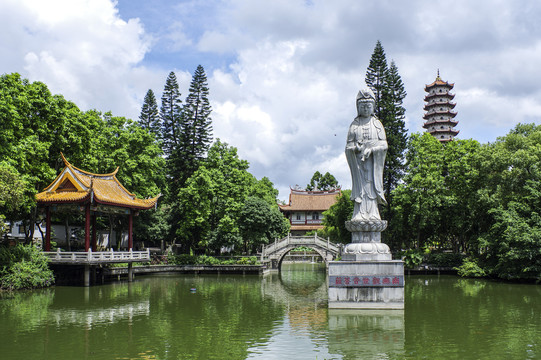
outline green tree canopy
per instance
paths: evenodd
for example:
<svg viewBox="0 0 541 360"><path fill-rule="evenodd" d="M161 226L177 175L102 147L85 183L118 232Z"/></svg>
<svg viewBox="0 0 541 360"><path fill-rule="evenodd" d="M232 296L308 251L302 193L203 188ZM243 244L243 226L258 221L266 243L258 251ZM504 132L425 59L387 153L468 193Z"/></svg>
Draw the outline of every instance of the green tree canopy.
<svg viewBox="0 0 541 360"><path fill-rule="evenodd" d="M541 280L541 125L527 124L519 124L507 136L499 138L496 142L484 145L479 154L478 161L479 189L476 195L476 213L477 219L476 228L478 235L474 255L489 273L506 279L527 278Z"/></svg>
<svg viewBox="0 0 541 360"><path fill-rule="evenodd" d="M324 217L323 224L325 226L323 235L329 237L334 242L346 244L351 242L351 233L345 227L345 222L351 219L353 214L354 204L350 199L351 190L343 190L336 203L323 213Z"/></svg>
<svg viewBox="0 0 541 360"><path fill-rule="evenodd" d="M247 161L238 158L237 149L218 140L209 148L208 157L204 163L186 182L186 187L179 190L178 203L174 204L177 208L174 213L184 214L181 222L178 222L176 235L183 245L185 253L190 250L218 252L223 248L233 248L238 251L244 248L250 250L252 245L261 242L261 237L243 242L243 235L250 234L250 227L246 221L243 224L245 233L241 230L240 219L248 198L255 197L264 201L269 207L264 207L259 200L257 205L258 213L263 208L268 211L268 220L272 220L270 228L262 232L272 237L276 215L277 205L271 206L268 201L276 192L268 179L256 180L248 171L249 165ZM255 242L250 245L249 241Z"/></svg>
<svg viewBox="0 0 541 360"><path fill-rule="evenodd" d="M28 190L28 186L24 181L18 171L5 161L0 161L0 237L5 233L5 225L4 220L7 218L13 219L17 217L17 215L21 208L29 208L33 203L29 201L29 197L24 194Z"/></svg>
<svg viewBox="0 0 541 360"><path fill-rule="evenodd" d="M252 196L250 196L245 201L239 215L239 225L240 231L243 241L244 253L253 253L263 244L267 244L274 239L284 236L289 230L289 222L276 207L271 207L264 199Z"/></svg>
<svg viewBox="0 0 541 360"><path fill-rule="evenodd" d="M81 112L75 104L66 100L60 95L51 95L46 85L40 82L31 83L18 74L0 75L0 157L5 174L19 177L20 183L13 183L24 187L24 195L16 214L9 215L12 220L22 220L27 226L38 221L34 196L53 180L64 165L59 152L63 152L70 162L80 168L97 173L105 173L113 171L116 166L120 166L118 177L128 189L141 196L149 196L158 194L165 181L163 173L164 163L161 150L155 143L154 137L129 120L109 114L102 115L99 111L93 110Z"/></svg>
<svg viewBox="0 0 541 360"><path fill-rule="evenodd" d="M445 147L427 132L422 134L415 134L411 137L406 157L407 161L407 170L403 185L399 185L393 193L395 210L397 215L392 224L394 229L393 238L401 240L397 243L392 242L388 245L395 249L406 248L421 248L438 243L440 226L444 210L449 200L449 194L445 186L445 180L443 172L444 160L443 152Z"/></svg>
<svg viewBox="0 0 541 360"><path fill-rule="evenodd" d="M489 275L507 279L541 279L541 230L540 226L541 190L540 182L541 146L541 126L520 124L506 136L499 138L496 142L481 145L475 140L454 140L443 145L429 134L413 134L408 145L406 174L402 182L393 193L397 215L392 221L393 233L388 242L393 249L412 248L451 249L455 252L465 253Z"/></svg>
<svg viewBox="0 0 541 360"><path fill-rule="evenodd" d="M306 190L312 191L313 190L317 190L324 191L338 188L339 186L338 182L334 176L328 172L323 175L317 170L312 177L309 184L306 186Z"/></svg>

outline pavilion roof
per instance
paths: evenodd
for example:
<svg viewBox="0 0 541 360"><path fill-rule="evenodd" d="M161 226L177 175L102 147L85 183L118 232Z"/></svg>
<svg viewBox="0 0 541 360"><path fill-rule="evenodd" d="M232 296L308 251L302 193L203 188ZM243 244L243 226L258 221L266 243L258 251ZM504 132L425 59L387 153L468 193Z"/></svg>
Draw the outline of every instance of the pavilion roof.
<svg viewBox="0 0 541 360"><path fill-rule="evenodd" d="M323 211L327 210L336 203L338 197L341 193L341 189L334 189L327 191L309 191L292 189L289 198L289 204L285 205L279 205L281 211L316 211L318 210Z"/></svg>
<svg viewBox="0 0 541 360"><path fill-rule="evenodd" d="M65 166L64 168L54 181L41 192L36 195L36 200L38 204L43 205L65 203L94 203L127 208L140 209L150 209L156 205L159 195L153 198L145 199L138 199L135 194L130 192L120 183L116 177L117 169L113 172L108 174L97 174L88 172L77 168L70 164L61 153Z"/></svg>

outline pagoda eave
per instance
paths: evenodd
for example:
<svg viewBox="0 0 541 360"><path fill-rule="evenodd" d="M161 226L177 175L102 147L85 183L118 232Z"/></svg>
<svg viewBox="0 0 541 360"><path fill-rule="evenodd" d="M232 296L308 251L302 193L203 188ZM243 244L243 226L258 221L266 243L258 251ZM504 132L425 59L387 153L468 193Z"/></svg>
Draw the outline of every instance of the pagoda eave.
<svg viewBox="0 0 541 360"><path fill-rule="evenodd" d="M455 96L455 94L449 93L435 93L426 95L425 96L424 100L427 101L428 101L432 98L437 97L446 97L452 100Z"/></svg>
<svg viewBox="0 0 541 360"><path fill-rule="evenodd" d="M437 134L435 135L449 135L456 136L461 131L457 130L452 130L448 129L444 130L440 130L434 129L436 130L428 131L431 135Z"/></svg>
<svg viewBox="0 0 541 360"><path fill-rule="evenodd" d="M428 90L437 87L443 87L451 89L454 87L454 83L450 83L442 81L436 81L430 84L426 85L425 86L425 91L430 91Z"/></svg>
<svg viewBox="0 0 541 360"><path fill-rule="evenodd" d="M456 106L456 103L446 102L434 102L432 103L427 104L424 106L424 110L428 111L429 110L432 108L445 106L446 107L452 109Z"/></svg>
<svg viewBox="0 0 541 360"><path fill-rule="evenodd" d="M453 127L457 125L458 125L458 121L442 120L431 120L433 121L428 121L424 123L422 127L425 128L427 128L433 125L447 125Z"/></svg>
<svg viewBox="0 0 541 360"><path fill-rule="evenodd" d="M426 113L423 115L423 119L428 120L429 120L434 117L445 115L450 117L450 119L440 119L440 121L449 121L453 118L456 117L457 113L456 112L448 111L441 111L443 112L438 112Z"/></svg>

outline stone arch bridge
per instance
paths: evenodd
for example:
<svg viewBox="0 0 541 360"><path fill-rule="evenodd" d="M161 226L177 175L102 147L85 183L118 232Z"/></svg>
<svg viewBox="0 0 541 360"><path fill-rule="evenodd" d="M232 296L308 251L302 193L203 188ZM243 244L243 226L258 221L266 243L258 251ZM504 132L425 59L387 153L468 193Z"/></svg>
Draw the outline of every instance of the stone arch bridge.
<svg viewBox="0 0 541 360"><path fill-rule="evenodd" d="M312 249L321 256L327 266L329 262L335 259L339 256L341 250L340 246L320 237L316 235L312 236L288 236L264 247L261 255L262 263L267 265L267 269L279 270L285 255L295 248L302 246L308 247Z"/></svg>

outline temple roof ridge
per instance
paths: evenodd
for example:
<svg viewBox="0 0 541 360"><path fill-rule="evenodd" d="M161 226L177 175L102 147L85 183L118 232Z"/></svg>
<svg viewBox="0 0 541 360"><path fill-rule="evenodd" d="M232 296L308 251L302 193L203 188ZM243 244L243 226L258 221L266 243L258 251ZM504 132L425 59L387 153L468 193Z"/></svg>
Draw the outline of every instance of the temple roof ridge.
<svg viewBox="0 0 541 360"><path fill-rule="evenodd" d="M119 169L118 165L117 167L113 172L105 174L99 174L80 169L69 163L65 157L62 152L60 153L65 165L72 168L72 169L76 170L81 173L92 177L108 177L115 176Z"/></svg>

